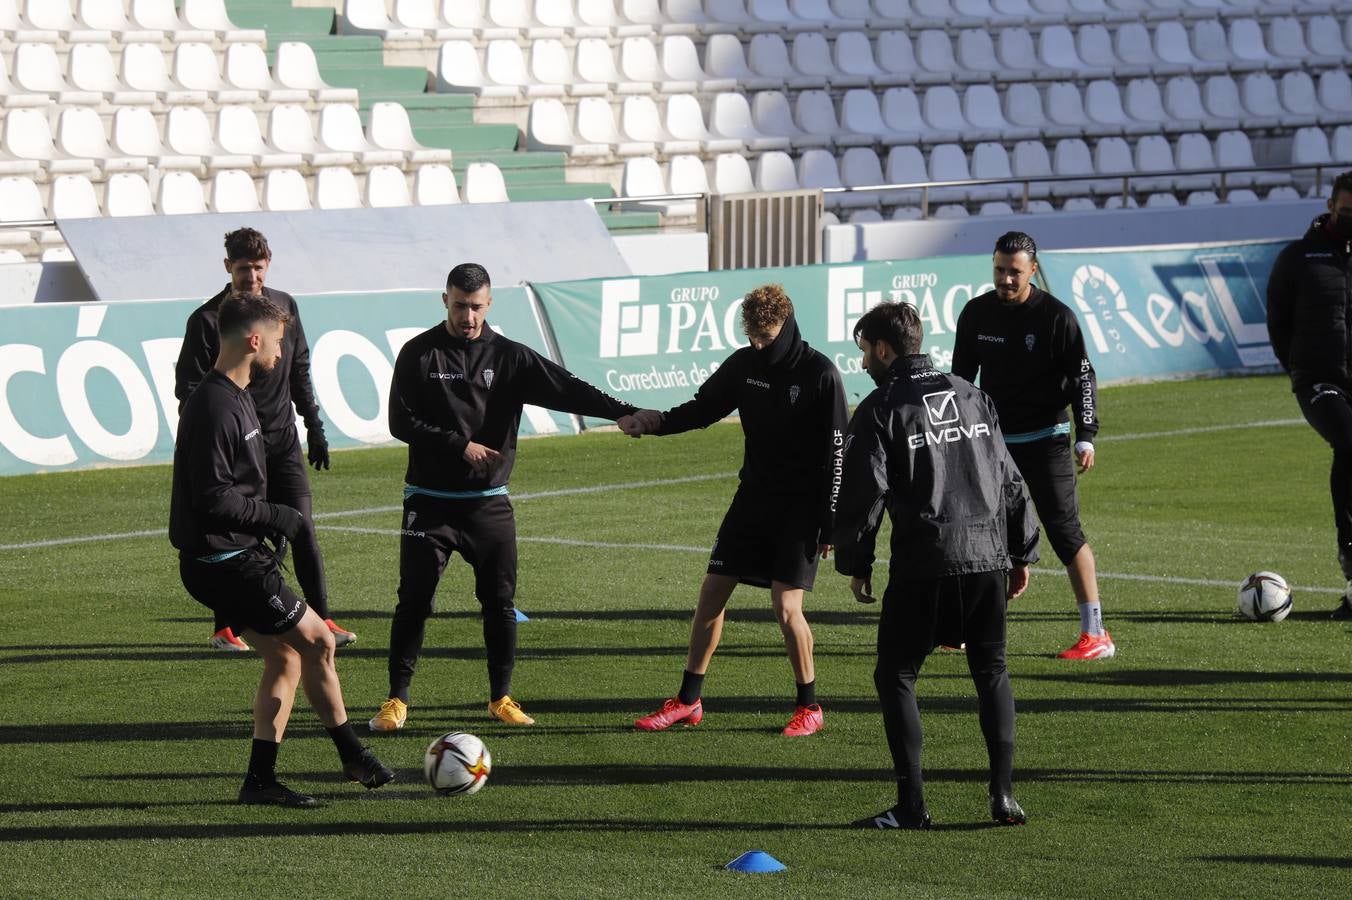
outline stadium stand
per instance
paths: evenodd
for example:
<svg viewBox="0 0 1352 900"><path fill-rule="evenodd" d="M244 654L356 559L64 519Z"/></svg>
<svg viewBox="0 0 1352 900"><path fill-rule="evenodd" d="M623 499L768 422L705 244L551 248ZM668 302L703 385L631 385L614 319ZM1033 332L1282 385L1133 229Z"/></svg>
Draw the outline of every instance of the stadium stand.
<svg viewBox="0 0 1352 900"><path fill-rule="evenodd" d="M1352 159L1352 19L1328 0L384 0L294 6L281 0L0 0L0 172L14 199L3 221L46 221L64 214L148 215L215 210L339 208L626 195L822 188L827 206L854 222L944 216L1253 202L1306 195ZM691 223L688 200L598 208L613 230ZM0 245L35 258L55 243L51 227L0 228ZM982 183L898 189L937 181Z"/></svg>

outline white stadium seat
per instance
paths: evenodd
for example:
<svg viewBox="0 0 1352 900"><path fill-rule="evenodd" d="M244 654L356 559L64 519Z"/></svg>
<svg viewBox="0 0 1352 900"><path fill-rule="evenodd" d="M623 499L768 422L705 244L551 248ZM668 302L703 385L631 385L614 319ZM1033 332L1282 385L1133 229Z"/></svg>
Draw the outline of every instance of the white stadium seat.
<svg viewBox="0 0 1352 900"><path fill-rule="evenodd" d="M106 187L105 204L107 215L113 217L144 216L154 215L155 211L149 187L144 177L138 173L120 172L109 177Z"/></svg>
<svg viewBox="0 0 1352 900"><path fill-rule="evenodd" d="M426 147L417 140L413 133L407 110L401 103L385 101L372 104L367 130L367 135L372 144L381 148L401 151L411 163L418 165L429 163L450 163L452 156L451 149Z"/></svg>
<svg viewBox="0 0 1352 900"><path fill-rule="evenodd" d="M302 106L291 104L282 104L274 107L269 113L268 124L268 138L270 143L283 152L301 154L309 166L316 167L328 165L354 165L354 153L329 147L316 137L310 117Z"/></svg>
<svg viewBox="0 0 1352 900"><path fill-rule="evenodd" d="M220 59L211 44L199 42L182 42L175 47L172 67L174 80L187 89L205 92L218 104L255 104L261 100L259 91L235 87L222 77L220 69Z"/></svg>
<svg viewBox="0 0 1352 900"><path fill-rule="evenodd" d="M780 151L773 151L760 155L756 160L754 182L756 189L764 192L798 190L801 186L793 160L788 154Z"/></svg>
<svg viewBox="0 0 1352 900"><path fill-rule="evenodd" d="M211 98L207 91L187 88L173 79L163 53L157 45L146 43L131 43L122 48L121 79L134 90L152 92L166 105L176 106L189 104L202 106Z"/></svg>
<svg viewBox="0 0 1352 900"><path fill-rule="evenodd" d="M289 211L310 209L312 205L304 176L296 169L275 169L268 172L264 179L262 189L262 206L265 211Z"/></svg>
<svg viewBox="0 0 1352 900"><path fill-rule="evenodd" d="M263 137L257 115L249 106L227 106L219 110L216 117L215 142L229 154L243 155L250 158L254 167L258 169L299 169L305 161L299 152L286 152L270 145ZM276 208L268 206L265 187L264 208Z"/></svg>
<svg viewBox="0 0 1352 900"><path fill-rule="evenodd" d="M797 125L786 95L778 91L761 91L753 94L752 105L753 119L758 129L768 135L789 138L793 146L797 148L831 146L834 136L806 132Z"/></svg>
<svg viewBox="0 0 1352 900"><path fill-rule="evenodd" d="M806 132L832 140L836 146L860 146L873 143L873 139L870 135L848 133L843 130L837 118L833 102L829 94L822 90L808 90L798 93L795 103L795 117L800 127Z"/></svg>
<svg viewBox="0 0 1352 900"><path fill-rule="evenodd" d="M117 73L117 66L107 45L98 43L79 43L70 46L68 67L71 85L78 90L98 93L114 108L129 106L150 106L155 104L157 97L153 91L136 91L120 79Z"/></svg>
<svg viewBox="0 0 1352 900"><path fill-rule="evenodd" d="M110 147L106 137L103 121L93 108L72 106L63 109L58 119L54 142L61 153L70 157L94 159L104 174L119 171L146 171L149 161L142 157L124 155Z"/></svg>
<svg viewBox="0 0 1352 900"><path fill-rule="evenodd" d="M459 204L460 198L455 176L450 166L437 163L421 165L415 172L414 183L414 202L420 206Z"/></svg>
<svg viewBox="0 0 1352 900"><path fill-rule="evenodd" d="M146 158L151 165L160 170L189 170L196 171L202 168L204 162L200 156L178 154L161 141L159 128L151 111L143 107L124 106L118 109L113 117L111 146L118 154Z"/></svg>
<svg viewBox="0 0 1352 900"><path fill-rule="evenodd" d="M226 47L222 72L226 80L235 87L258 91L268 103L307 103L311 98L310 91L306 89L286 87L275 80L269 70L265 54L260 46L247 43L236 43Z"/></svg>
<svg viewBox="0 0 1352 900"><path fill-rule="evenodd" d="M317 103L357 103L358 91L352 88L342 88L329 85L321 76L313 48L304 42L284 41L278 45L273 72L275 80L283 89L305 90Z"/></svg>
<svg viewBox="0 0 1352 900"><path fill-rule="evenodd" d="M1136 142L1134 156L1135 168L1138 173L1172 173L1176 167L1172 151L1167 140L1162 135L1143 136ZM1137 179L1134 183L1140 191L1172 191L1175 187L1175 179L1171 177Z"/></svg>
<svg viewBox="0 0 1352 900"><path fill-rule="evenodd" d="M208 170L245 170L246 176L254 164L250 154L232 154L223 148L213 139L211 125L200 107L172 107L165 118L164 142L172 153L181 157L196 157L203 160ZM214 210L216 188L214 182L212 191L213 197L212 204ZM255 191L253 208L258 204ZM226 182L234 180L232 175Z"/></svg>
<svg viewBox="0 0 1352 900"><path fill-rule="evenodd" d="M210 208L212 212L227 213L256 212L260 210L257 192L253 181L248 172L236 169L227 169L214 173L210 191Z"/></svg>
<svg viewBox="0 0 1352 900"><path fill-rule="evenodd" d="M537 98L532 101L528 109L528 117L525 138L526 150L561 150L573 158L602 157L608 156L611 152L610 143L586 143L574 133L569 113L562 101L556 98ZM600 102L609 108L605 100L601 98L595 98Z"/></svg>
<svg viewBox="0 0 1352 900"><path fill-rule="evenodd" d="M492 203L509 201L502 173L496 165L486 162L477 162L469 165L466 170L465 181L462 198L466 203Z"/></svg>
<svg viewBox="0 0 1352 900"><path fill-rule="evenodd" d="M787 150L792 143L787 136L766 135L757 128L754 122L750 106L744 93L724 92L714 96L710 117L712 129L722 135L741 140L749 150L758 152L768 150Z"/></svg>
<svg viewBox="0 0 1352 900"><path fill-rule="evenodd" d="M620 156L647 156L656 152L656 145L650 142L629 141L618 129L612 107L607 100L597 97L585 97L580 99L576 108L574 131L584 144L606 146L611 153ZM466 192L469 185L467 176Z"/></svg>
<svg viewBox="0 0 1352 900"><path fill-rule="evenodd" d="M210 31L214 33L219 40L226 43L241 43L261 46L266 40L266 32L261 29L239 29L230 20L223 0L182 0L180 12L183 22L191 28Z"/></svg>
<svg viewBox="0 0 1352 900"><path fill-rule="evenodd" d="M0 146L14 156L24 160L39 161L44 169L52 174L67 173L93 174L97 169L93 158L73 157L56 147L46 114L39 109L17 108L8 110L3 121L3 129L0 133ZM14 169L7 166L10 174L15 174Z"/></svg>
<svg viewBox="0 0 1352 900"><path fill-rule="evenodd" d="M172 171L161 174L157 191L156 205L160 213L165 215L188 214L199 214L207 212L202 184L194 174L182 171Z"/></svg>
<svg viewBox="0 0 1352 900"><path fill-rule="evenodd" d="M102 213L94 186L86 176L69 174L59 176L53 179L50 190L49 205L51 217L57 220L72 218L99 218Z"/></svg>
<svg viewBox="0 0 1352 900"><path fill-rule="evenodd" d="M345 167L333 166L321 168L315 175L315 209L338 209L357 208L363 205L359 188L353 170Z"/></svg>
<svg viewBox="0 0 1352 900"><path fill-rule="evenodd" d="M703 152L710 154L725 152L741 152L745 147L740 139L719 134L706 127L703 112L696 97L689 94L676 94L666 100L664 123L666 129L677 141L698 141Z"/></svg>
<svg viewBox="0 0 1352 900"><path fill-rule="evenodd" d="M663 69L674 81L694 83L696 90L712 93L738 90L738 84L735 79L714 77L701 65L697 49L691 38L684 34L674 34L663 38L660 49L660 61Z"/></svg>
<svg viewBox="0 0 1352 900"><path fill-rule="evenodd" d="M327 148L352 153L363 167L385 164L402 166L407 159L402 150L381 148L371 143L364 133L356 106L341 104L327 104L320 108L318 128L318 142Z"/></svg>
<svg viewBox="0 0 1352 900"><path fill-rule="evenodd" d="M878 34L876 57L880 67L888 75L877 82L880 86L895 86L908 83L920 74L919 64L916 60L912 41L906 32L898 30L889 30Z"/></svg>
<svg viewBox="0 0 1352 900"><path fill-rule="evenodd" d="M138 28L162 32L173 42L188 41L204 41L211 42L216 39L213 31L194 28L180 18L176 8L175 0L130 0L129 18Z"/></svg>
<svg viewBox="0 0 1352 900"><path fill-rule="evenodd" d="M517 87L496 85L483 72L478 50L473 43L467 40L452 40L444 43L439 47L436 64L437 90L441 92L470 92L482 97L518 97L521 92Z"/></svg>
<svg viewBox="0 0 1352 900"><path fill-rule="evenodd" d="M832 49L834 67L845 76L853 79L853 83L864 85L870 84L885 85L891 81L887 73L875 63L868 35L861 31L845 31L837 34Z"/></svg>
<svg viewBox="0 0 1352 900"><path fill-rule="evenodd" d="M375 166L366 174L366 205L373 208L380 207L411 207L414 200L408 191L408 181L402 170L393 166L381 165Z"/></svg>
<svg viewBox="0 0 1352 900"><path fill-rule="evenodd" d="M735 34L714 34L709 37L705 49L705 68L711 76L719 79L732 80L743 90L756 91L782 89L786 87L783 81L774 77L761 75L749 67L742 44Z"/></svg>
<svg viewBox="0 0 1352 900"><path fill-rule="evenodd" d="M712 187L715 193L728 195L754 192L756 188L747 159L741 154L719 154L714 161L714 179Z"/></svg>
<svg viewBox="0 0 1352 900"><path fill-rule="evenodd" d="M631 96L624 99L621 109L619 127L622 134L630 141L654 144L662 154L685 153L699 153L702 147L699 137L676 138L662 122L662 115L654 99L648 96Z"/></svg>
<svg viewBox="0 0 1352 900"><path fill-rule="evenodd" d="M167 37L162 30L141 28L128 18L125 8L125 3L120 0L78 0L76 7L76 19L81 27L98 32L105 32L116 37L118 43L143 42L161 43ZM37 8L40 4L34 3L33 8Z"/></svg>
<svg viewBox="0 0 1352 900"><path fill-rule="evenodd" d="M77 90L66 81L54 44L42 43L20 43L15 49L12 59L12 82L26 92L45 94L62 106L77 105L98 105L103 99L101 93Z"/></svg>
<svg viewBox="0 0 1352 900"><path fill-rule="evenodd" d="M873 142L889 146L900 143L917 141L919 137L918 132L904 132L893 129L884 121L877 95L870 89L851 89L846 92L841 101L841 126L853 134L869 136Z"/></svg>
<svg viewBox="0 0 1352 900"><path fill-rule="evenodd" d="M376 35L387 41L401 41L420 40L424 35L424 29L416 27L411 27L395 20L387 11L385 0L345 0L339 25L342 34L365 34ZM421 0L420 6L430 12L435 9L431 0Z"/></svg>

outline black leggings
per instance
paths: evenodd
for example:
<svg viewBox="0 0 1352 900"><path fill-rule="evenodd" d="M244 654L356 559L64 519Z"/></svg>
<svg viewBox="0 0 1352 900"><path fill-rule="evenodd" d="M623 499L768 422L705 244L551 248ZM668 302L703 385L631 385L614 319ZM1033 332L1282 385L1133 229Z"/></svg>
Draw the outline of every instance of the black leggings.
<svg viewBox="0 0 1352 900"><path fill-rule="evenodd" d="M968 665L977 692L979 719L990 761L990 791L1009 792L1012 788L1015 708L1005 658L1005 573L988 572L912 582L891 581L884 596L878 635L878 657L874 678L882 709L885 730L898 781L898 803L913 808L923 804L921 753L923 735L915 690L917 677L926 657L939 642L953 647L965 642Z"/></svg>
<svg viewBox="0 0 1352 900"><path fill-rule="evenodd" d="M513 507L505 495L474 499L441 499L416 494L405 499L400 550L400 577L397 603L392 621L388 667L390 695L408 702L410 686L424 639L426 620L435 610L435 590L453 551L460 553L475 571L475 594L480 604L491 700L496 700L509 693L516 651L517 626L514 602L517 568L517 548Z"/></svg>
<svg viewBox="0 0 1352 900"><path fill-rule="evenodd" d="M1309 423L1332 448L1333 454L1330 476L1330 489L1340 562L1345 578L1352 579L1352 402L1346 392L1336 386L1320 383L1296 392L1296 399L1303 414Z"/></svg>

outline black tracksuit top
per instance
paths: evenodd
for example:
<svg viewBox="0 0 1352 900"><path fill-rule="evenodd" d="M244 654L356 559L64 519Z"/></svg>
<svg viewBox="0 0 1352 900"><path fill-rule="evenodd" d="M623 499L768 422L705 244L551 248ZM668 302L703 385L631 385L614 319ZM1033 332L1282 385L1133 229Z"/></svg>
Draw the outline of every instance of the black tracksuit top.
<svg viewBox="0 0 1352 900"><path fill-rule="evenodd" d="M529 404L586 416L615 419L634 411L635 407L611 397L526 346L497 334L485 322L480 338L470 340L450 334L443 322L412 338L400 350L395 365L389 405L389 425L392 435L410 446L406 480L408 485L443 491L476 491L507 485L513 465L523 404ZM502 453L502 461L485 476L477 475L461 455L470 440Z"/></svg>
<svg viewBox="0 0 1352 900"><path fill-rule="evenodd" d="M1316 218L1304 236L1283 249L1276 260L1267 285L1267 319L1271 345L1282 368L1289 373L1293 390L1299 391L1318 383L1330 383L1352 393L1352 249L1346 241L1338 239L1327 227L1329 216L1325 214Z"/></svg>
<svg viewBox="0 0 1352 900"><path fill-rule="evenodd" d="M321 421L310 374L310 353L295 300L290 294L264 286L262 294L292 317L285 327L281 359L272 371L252 381L249 386L264 433L283 431L293 425L297 410L309 428ZM224 290L205 302L189 316L175 372L175 395L182 410L189 396L212 368L219 352L219 334L217 316L220 305L232 292L228 285Z"/></svg>
<svg viewBox="0 0 1352 900"><path fill-rule="evenodd" d="M890 577L908 582L1006 569L1013 563L1028 565L1038 561L1039 529L1020 473L1007 452L992 399L964 379L936 371L925 354L896 359L885 383L862 400L849 425L835 535L836 570L843 575L869 577L875 557L875 539L885 507L892 521Z"/></svg>
<svg viewBox="0 0 1352 900"><path fill-rule="evenodd" d="M185 405L179 420L173 466L169 534L172 545L187 555L198 556L257 547L271 517L271 505L266 502L266 454L262 432L252 396L220 372L210 368Z"/></svg>
<svg viewBox="0 0 1352 900"><path fill-rule="evenodd" d="M1003 302L993 290L970 300L961 312L957 324L951 370L954 375L975 383L980 369L980 387L993 399L1004 433L1011 436L1037 432L1068 421L1067 407L1073 407L1075 441L1092 441L1098 432L1096 375L1085 348L1083 336L1073 312L1053 296L1033 286L1029 298L1023 303Z"/></svg>
<svg viewBox="0 0 1352 900"><path fill-rule="evenodd" d="M795 320L790 316L773 342L760 352L749 346L736 350L698 389L693 399L666 412L659 434L668 435L708 426L738 410L744 435L744 459L739 475L742 486L757 495L800 497L817 511L822 541L829 539L837 497L843 436L848 417L841 379L835 364L803 341Z"/></svg>

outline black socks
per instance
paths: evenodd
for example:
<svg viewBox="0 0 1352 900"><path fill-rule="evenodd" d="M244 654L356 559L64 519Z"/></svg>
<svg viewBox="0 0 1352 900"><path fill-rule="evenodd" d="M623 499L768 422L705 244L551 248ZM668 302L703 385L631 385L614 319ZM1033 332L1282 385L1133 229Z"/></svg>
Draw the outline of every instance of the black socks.
<svg viewBox="0 0 1352 900"><path fill-rule="evenodd" d="M682 704L689 705L694 703L701 698L702 687L705 675L701 674L695 674L688 671L683 671L682 682L678 695L678 699Z"/></svg>

